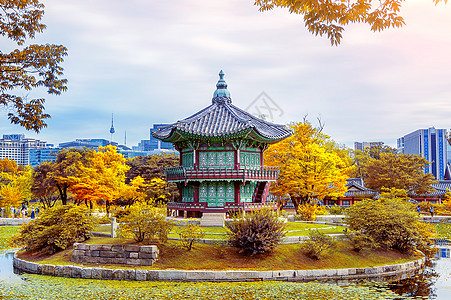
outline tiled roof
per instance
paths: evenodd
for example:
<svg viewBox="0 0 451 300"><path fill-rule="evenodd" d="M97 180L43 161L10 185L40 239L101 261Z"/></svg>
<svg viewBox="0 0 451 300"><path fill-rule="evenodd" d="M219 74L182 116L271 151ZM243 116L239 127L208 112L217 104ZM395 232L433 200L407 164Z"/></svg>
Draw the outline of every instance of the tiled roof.
<svg viewBox="0 0 451 300"><path fill-rule="evenodd" d="M275 124L262 120L243 110L231 104L231 99L227 90L227 86L223 78L223 74L220 73L221 78L214 95L211 105L187 118L153 132L152 135L156 138L163 140L169 139L173 135L175 131L210 138L234 135L241 132L254 132L265 139L274 141L283 139L291 135L291 130L287 129L284 125Z"/></svg>
<svg viewBox="0 0 451 300"><path fill-rule="evenodd" d="M346 186L348 189L344 194L345 197L358 197L364 195L369 195L376 194L376 192L364 186L364 182L362 178L349 178L348 180L347 178L347 182Z"/></svg>
<svg viewBox="0 0 451 300"><path fill-rule="evenodd" d="M346 186L348 187L348 191L345 192L344 197L358 197L362 195L374 195L378 194L377 192L365 187L364 183L362 178L348 178ZM436 183L431 185L431 186L435 191L427 193L425 196L443 196L447 191L451 191L451 180L441 180ZM412 196L424 196L422 195L418 195L414 193Z"/></svg>

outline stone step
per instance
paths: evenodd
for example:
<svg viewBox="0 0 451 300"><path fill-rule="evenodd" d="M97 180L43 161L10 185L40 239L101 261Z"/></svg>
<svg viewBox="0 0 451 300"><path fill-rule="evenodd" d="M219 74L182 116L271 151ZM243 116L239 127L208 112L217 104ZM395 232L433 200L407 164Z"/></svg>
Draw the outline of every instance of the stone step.
<svg viewBox="0 0 451 300"><path fill-rule="evenodd" d="M202 217L200 221L200 226L208 226L215 227L213 226L222 227L224 226L225 213L203 213Z"/></svg>

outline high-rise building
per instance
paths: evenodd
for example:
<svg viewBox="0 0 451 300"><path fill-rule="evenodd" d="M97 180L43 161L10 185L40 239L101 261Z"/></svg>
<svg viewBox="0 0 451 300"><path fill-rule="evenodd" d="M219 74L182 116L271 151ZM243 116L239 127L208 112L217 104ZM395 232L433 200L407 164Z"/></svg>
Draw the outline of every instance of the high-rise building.
<svg viewBox="0 0 451 300"><path fill-rule="evenodd" d="M376 146L380 146L384 144L383 142L354 142L354 150L358 150L362 151L366 148L370 148Z"/></svg>
<svg viewBox="0 0 451 300"><path fill-rule="evenodd" d="M34 168L39 165L43 162L46 161L55 162L59 151L63 149L62 148L58 148L48 147L47 148L35 149L30 149L29 152L29 165Z"/></svg>
<svg viewBox="0 0 451 300"><path fill-rule="evenodd" d="M150 151L154 150L161 149L173 150L174 148L173 144L168 142L165 142L161 141L153 136L152 133L153 132L158 131L158 129L163 128L167 126L172 126L168 124L155 124L154 123L153 128L150 129L150 147L154 147L154 148L150 150L146 150L146 151Z"/></svg>
<svg viewBox="0 0 451 300"><path fill-rule="evenodd" d="M75 141L60 143L59 146L61 148L77 148L81 149L87 147L85 148L89 148L93 149L102 146L104 147L108 145L118 146L118 143L106 140L107 139L76 139Z"/></svg>
<svg viewBox="0 0 451 300"><path fill-rule="evenodd" d="M425 173L432 173L436 179L443 180L444 178L447 162L447 150L446 129L436 129L432 127L428 129L419 129L402 137L397 140L398 152L406 154L416 154L426 158L430 163L425 169Z"/></svg>
<svg viewBox="0 0 451 300"><path fill-rule="evenodd" d="M8 159L16 161L17 164L24 165L29 165L29 151L32 149L41 149L46 148L46 142L35 139L27 138L26 139L24 134L5 134L1 140L0 138L0 159L8 158Z"/></svg>

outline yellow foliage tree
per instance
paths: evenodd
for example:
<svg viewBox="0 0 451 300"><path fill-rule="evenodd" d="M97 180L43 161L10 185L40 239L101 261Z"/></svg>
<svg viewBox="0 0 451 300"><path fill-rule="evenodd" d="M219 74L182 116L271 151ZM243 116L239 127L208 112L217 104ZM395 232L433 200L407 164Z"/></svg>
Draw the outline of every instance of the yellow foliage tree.
<svg viewBox="0 0 451 300"><path fill-rule="evenodd" d="M286 8L292 13L303 15L304 22L307 29L313 34L322 36L325 35L330 41L332 45L337 45L340 43L345 26L354 23L361 23L368 24L372 31L380 31L392 27L400 27L405 24L404 20L400 14L400 10L403 0L386 0L382 1L362 0L346 0L334 1L312 0L255 0L255 5L259 6L260 11L270 10L276 7ZM443 0L432 0L437 4ZM448 1L444 0L445 4Z"/></svg>
<svg viewBox="0 0 451 300"><path fill-rule="evenodd" d="M99 147L99 151L93 151L88 154L85 163L79 165L79 171L77 176L70 176L67 178L70 183L70 190L75 197L76 202L94 203L95 202L105 204L108 212L109 207L113 200L120 197L121 188L125 183L125 173L129 168L125 163L125 159L121 154L116 152L116 147L110 145L105 147Z"/></svg>
<svg viewBox="0 0 451 300"><path fill-rule="evenodd" d="M343 195L346 190L346 180L349 176L352 166L352 161L346 150L338 146L326 135L322 133L322 127L313 127L305 118L303 122L295 123L289 125L293 132L292 136L278 143L271 145L265 152L265 164L272 166L278 166L281 168L277 182L271 186L271 193L277 196L281 201L288 196L293 203L297 211L301 203L311 203L313 199L317 199L321 200L326 196L338 197Z"/></svg>
<svg viewBox="0 0 451 300"><path fill-rule="evenodd" d="M4 49L0 53L0 106L8 107L8 119L14 124L18 124L29 130L39 131L46 126L45 120L51 116L44 112L45 98L28 98L31 90L45 88L49 94L58 95L67 90L67 80L59 78L63 73L62 63L63 57L67 55L67 50L64 46L48 44L42 45L32 44L20 49L16 49L10 52L4 50L10 48L6 43L2 43ZM41 21L44 14L44 5L38 0L9 0L0 2L0 35L6 37L21 46L30 38L34 38L36 34L42 32L46 27Z"/></svg>
<svg viewBox="0 0 451 300"><path fill-rule="evenodd" d="M114 204L121 206L126 206L130 207L132 205L136 202L145 202L149 205L153 202L148 199L146 194L144 191L148 185L145 181L141 176L137 176L131 180L129 184L122 183L121 185L119 197L115 199Z"/></svg>
<svg viewBox="0 0 451 300"><path fill-rule="evenodd" d="M427 159L418 155L414 155L390 152L380 153L379 158L370 157L367 162L363 165L363 173L366 186L371 189L380 191L384 188L393 188L406 190L410 195L415 194L424 194L433 191L431 184L435 183L434 176L429 173L425 173L424 169L429 163Z"/></svg>
<svg viewBox="0 0 451 300"><path fill-rule="evenodd" d="M25 170L14 173L1 172L0 177L2 178L1 182L6 183L0 186L0 207L15 206L20 205L22 201L27 200L31 198L32 169L28 167Z"/></svg>

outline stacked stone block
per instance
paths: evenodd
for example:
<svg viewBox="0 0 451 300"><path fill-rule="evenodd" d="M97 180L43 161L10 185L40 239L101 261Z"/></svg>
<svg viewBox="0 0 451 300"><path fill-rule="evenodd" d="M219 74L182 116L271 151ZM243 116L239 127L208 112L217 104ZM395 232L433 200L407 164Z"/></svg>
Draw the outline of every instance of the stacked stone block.
<svg viewBox="0 0 451 300"><path fill-rule="evenodd" d="M289 270L267 271L229 270L220 271L200 270L189 271L183 270L158 270L126 269L114 269L72 266L68 266L42 265L38 263L30 262L15 257L13 261L14 267L19 270L28 273L65 277L90 279L154 281L257 281L271 280L304 282L317 280L326 281L343 280L376 279L381 277L402 279L410 276L421 270L425 263L425 258L401 264L364 268L335 269L321 270Z"/></svg>
<svg viewBox="0 0 451 300"><path fill-rule="evenodd" d="M157 246L147 246L125 245L91 245L80 243L75 243L71 258L72 262L80 263L103 264L121 264L132 265L149 266L158 260L159 251Z"/></svg>

